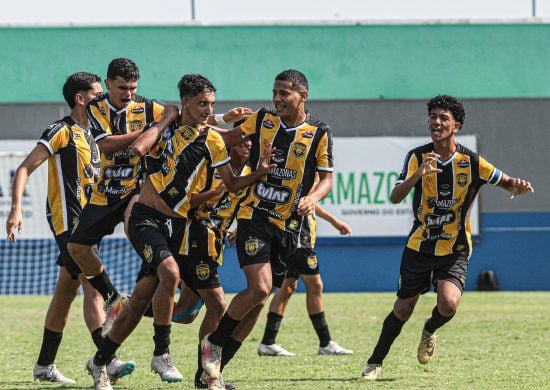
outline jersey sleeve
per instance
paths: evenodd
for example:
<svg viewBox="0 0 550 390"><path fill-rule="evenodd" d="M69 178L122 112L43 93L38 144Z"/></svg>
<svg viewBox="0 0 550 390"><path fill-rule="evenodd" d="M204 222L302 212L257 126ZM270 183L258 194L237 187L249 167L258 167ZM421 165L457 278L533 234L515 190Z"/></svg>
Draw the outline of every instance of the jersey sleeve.
<svg viewBox="0 0 550 390"><path fill-rule="evenodd" d="M226 146L221 135L213 130L209 130L208 133L206 145L209 151L211 159L211 165L214 169L229 162L230 158L227 151Z"/></svg>
<svg viewBox="0 0 550 390"><path fill-rule="evenodd" d="M320 140L316 153L317 167L315 168L319 171L332 172L333 170L333 152L332 154L333 146L332 131L327 126L327 129L324 133Z"/></svg>
<svg viewBox="0 0 550 390"><path fill-rule="evenodd" d="M419 167L419 163L418 159L416 155L412 150L407 155L404 162L403 168L400 175L395 184L395 186L399 185L408 179L417 171Z"/></svg>
<svg viewBox="0 0 550 390"><path fill-rule="evenodd" d="M247 136L251 135L255 133L257 128L257 123L258 117L261 111L262 110L258 110L248 118L246 119L244 123L242 123L240 127L242 132Z"/></svg>
<svg viewBox="0 0 550 390"><path fill-rule="evenodd" d="M480 156L479 159L479 178L483 181L492 185L497 186L501 180L503 175L502 171L493 166L493 165Z"/></svg>
<svg viewBox="0 0 550 390"><path fill-rule="evenodd" d="M111 134L112 134L112 130L108 119L102 112L99 105L97 100L93 100L86 106L86 113L88 117L90 124L90 129L96 143Z"/></svg>
<svg viewBox="0 0 550 390"><path fill-rule="evenodd" d="M62 148L66 147L70 139L70 128L66 124L62 123L54 123L47 129L43 133L38 142L46 147L51 155L55 154Z"/></svg>

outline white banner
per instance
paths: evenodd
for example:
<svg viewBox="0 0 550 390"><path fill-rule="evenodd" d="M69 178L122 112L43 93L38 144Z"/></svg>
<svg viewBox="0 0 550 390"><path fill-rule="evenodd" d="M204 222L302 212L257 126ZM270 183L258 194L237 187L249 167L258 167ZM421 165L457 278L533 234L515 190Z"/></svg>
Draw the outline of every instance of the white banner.
<svg viewBox="0 0 550 390"><path fill-rule="evenodd" d="M323 207L339 219L349 224L352 228L354 237L406 237L412 226L413 217L412 208L412 193L398 205L392 204L389 197L402 169L406 153L416 147L431 142L429 137L334 137L334 162L333 191L320 203ZM318 217L317 231L318 237L338 237L339 233L327 222ZM472 232L476 236L479 232L479 217L478 204L476 199L471 212ZM473 151L477 151L476 136L459 136L457 141Z"/></svg>

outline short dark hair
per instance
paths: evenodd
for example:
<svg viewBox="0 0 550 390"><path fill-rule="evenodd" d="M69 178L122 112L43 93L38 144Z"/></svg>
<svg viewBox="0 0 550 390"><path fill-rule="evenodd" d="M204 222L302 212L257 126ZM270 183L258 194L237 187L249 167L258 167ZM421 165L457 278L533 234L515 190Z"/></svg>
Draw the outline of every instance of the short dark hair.
<svg viewBox="0 0 550 390"><path fill-rule="evenodd" d="M203 92L210 92L215 93L216 89L210 81L205 77L199 74L187 74L182 77L178 83L178 86L180 98L189 97L193 97Z"/></svg>
<svg viewBox="0 0 550 390"><path fill-rule="evenodd" d="M101 78L95 74L84 72L78 72L69 76L63 86L62 90L64 98L67 103L72 110L75 106L75 96L77 92L82 91L88 91L92 88L92 84L97 82L101 83Z"/></svg>
<svg viewBox="0 0 550 390"><path fill-rule="evenodd" d="M454 119L462 125L464 124L465 118L465 110L463 104L459 101L455 97L447 95L438 95L429 100L427 104L428 114L430 114L432 109L436 108L440 108L447 111L452 112Z"/></svg>
<svg viewBox="0 0 550 390"><path fill-rule="evenodd" d="M290 82L294 88L300 87L305 88L306 92L308 89L308 81L305 75L301 72L297 70L292 69L288 69L280 73L276 76L275 80Z"/></svg>
<svg viewBox="0 0 550 390"><path fill-rule="evenodd" d="M107 75L108 80L115 80L119 76L127 81L135 81L139 80L140 76L138 67L132 60L125 58L116 58L111 61L108 66Z"/></svg>

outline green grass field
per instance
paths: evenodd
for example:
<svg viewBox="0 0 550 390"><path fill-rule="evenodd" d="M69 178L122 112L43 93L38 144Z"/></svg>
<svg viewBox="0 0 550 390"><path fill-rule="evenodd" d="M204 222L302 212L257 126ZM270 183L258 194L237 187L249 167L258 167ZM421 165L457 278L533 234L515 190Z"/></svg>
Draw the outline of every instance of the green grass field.
<svg viewBox="0 0 550 390"><path fill-rule="evenodd" d="M366 382L359 376L377 339L382 322L389 311L395 297L393 293L327 294L323 299L333 339L355 351L354 355L338 357L317 355L317 339L305 311L305 294L297 294L290 303L277 341L298 356L287 358L258 357L256 349L262 335L265 318L265 311L257 326L235 358L224 370L225 378L241 389L375 389L380 388L405 389L550 389L550 293L532 292L504 292L490 293L468 292L464 295L458 314L452 321L439 331L438 346L434 360L430 365L422 366L416 362L416 349L424 319L430 313L435 301L435 295L431 294L422 297L413 316L403 329L383 367L382 381ZM0 358L0 389L51 389L59 386L32 381L32 371L40 346L44 316L50 298L43 296L2 296L0 308L1 349ZM173 325L171 351L174 361L186 378L181 384L164 384L149 369L153 346L151 319L145 318L119 351L119 357L136 360L138 367L134 374L123 379L117 389L193 388L192 376L195 371L198 322L191 325ZM82 319L82 298L76 298L56 362L63 373L77 381L76 389L93 388L93 382L84 369L85 362L95 351Z"/></svg>

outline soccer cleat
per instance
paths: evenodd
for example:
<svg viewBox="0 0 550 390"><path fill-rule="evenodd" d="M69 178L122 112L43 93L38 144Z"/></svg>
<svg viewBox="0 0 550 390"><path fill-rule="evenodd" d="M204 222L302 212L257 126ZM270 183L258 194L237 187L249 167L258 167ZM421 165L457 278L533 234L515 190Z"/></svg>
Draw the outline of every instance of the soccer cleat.
<svg viewBox="0 0 550 390"><path fill-rule="evenodd" d="M263 344L260 344L258 348L257 352L259 356L284 356L286 357L295 356L295 353L290 352L281 347L280 345L276 344L267 345Z"/></svg>
<svg viewBox="0 0 550 390"><path fill-rule="evenodd" d="M420 342L419 343L417 352L417 356L419 363L424 364L428 364L432 359L433 355L435 351L436 343L436 333L430 333L423 328Z"/></svg>
<svg viewBox="0 0 550 390"><path fill-rule="evenodd" d="M130 361L126 362L115 356L106 366L106 370L111 384L115 384L123 377L132 374L136 367L136 363L134 361Z"/></svg>
<svg viewBox="0 0 550 390"><path fill-rule="evenodd" d="M222 347L212 343L208 340L209 334L202 339L201 344L201 364L204 371L210 376L214 379L219 379L221 375L220 371L221 365Z"/></svg>
<svg viewBox="0 0 550 390"><path fill-rule="evenodd" d="M109 299L104 306L105 315L105 319L102 330L102 337L106 337L106 336L112 327L113 324L129 301L130 297L127 293L120 293L112 303Z"/></svg>
<svg viewBox="0 0 550 390"><path fill-rule="evenodd" d="M93 361L94 357L93 357L86 363L86 368L88 372L92 377L94 381L95 390L113 390L107 372L105 365L101 366L95 365Z"/></svg>
<svg viewBox="0 0 550 390"><path fill-rule="evenodd" d="M208 389L209 387L208 380L209 376L204 371L201 375L200 379L196 379L195 382L195 389ZM224 381L223 383L225 387L226 390L235 390L236 386L233 384Z"/></svg>
<svg viewBox="0 0 550 390"><path fill-rule="evenodd" d="M151 363L151 371L155 372L160 376L162 380L170 383L183 381L183 376L179 370L175 366L169 354L165 352L165 354L158 356L153 356Z"/></svg>
<svg viewBox="0 0 550 390"><path fill-rule="evenodd" d="M353 354L353 351L342 347L338 343L334 341L330 341L328 345L324 347L319 347L318 355L348 355Z"/></svg>
<svg viewBox="0 0 550 390"><path fill-rule="evenodd" d="M368 380L376 380L380 379L380 377L382 366L381 364L373 364L367 363L362 373L362 378Z"/></svg>
<svg viewBox="0 0 550 390"><path fill-rule="evenodd" d="M43 381L62 384L75 384L76 382L72 379L65 377L57 368L55 364L51 364L46 366L35 364L33 371L33 376L35 381Z"/></svg>

